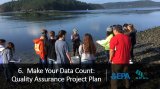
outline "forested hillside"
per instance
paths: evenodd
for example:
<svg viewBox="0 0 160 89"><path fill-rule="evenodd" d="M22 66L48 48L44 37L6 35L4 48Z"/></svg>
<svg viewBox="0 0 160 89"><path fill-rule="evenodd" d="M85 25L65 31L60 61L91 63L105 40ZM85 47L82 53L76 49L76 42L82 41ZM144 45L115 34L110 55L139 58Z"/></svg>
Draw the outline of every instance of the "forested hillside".
<svg viewBox="0 0 160 89"><path fill-rule="evenodd" d="M101 5L106 9L114 9L127 8L138 8L151 7L160 7L160 2L155 2L151 0L142 0L138 1L132 1L128 2L130 1L126 2L121 2L107 3Z"/></svg>
<svg viewBox="0 0 160 89"><path fill-rule="evenodd" d="M52 10L59 10L63 11L70 10L84 10L89 9L89 10L102 8L102 6L97 4L90 4L83 2L82 2L75 0L18 0L14 1L14 0L13 1L5 3L0 6L0 10L1 12L4 11L2 12L17 11L37 11Z"/></svg>

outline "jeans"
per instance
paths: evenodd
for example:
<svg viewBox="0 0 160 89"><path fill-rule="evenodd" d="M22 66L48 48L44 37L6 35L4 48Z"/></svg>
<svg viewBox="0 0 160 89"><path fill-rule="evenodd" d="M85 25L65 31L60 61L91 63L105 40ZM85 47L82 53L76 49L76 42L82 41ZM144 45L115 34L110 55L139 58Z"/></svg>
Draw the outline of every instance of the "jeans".
<svg viewBox="0 0 160 89"><path fill-rule="evenodd" d="M39 58L39 63L45 65L47 64L47 60L45 59L43 59Z"/></svg>
<svg viewBox="0 0 160 89"><path fill-rule="evenodd" d="M46 60L41 60L42 65L43 64L46 64Z"/></svg>
<svg viewBox="0 0 160 89"><path fill-rule="evenodd" d="M48 60L44 59L39 58L39 65L40 63L39 68L43 69L43 71L45 71L45 68L47 68L47 61ZM46 77L47 77L47 74L44 72L41 74L40 73L41 76Z"/></svg>
<svg viewBox="0 0 160 89"><path fill-rule="evenodd" d="M10 64L3 64L4 72L5 77L7 81L10 81L12 74L11 73L11 69L9 65Z"/></svg>

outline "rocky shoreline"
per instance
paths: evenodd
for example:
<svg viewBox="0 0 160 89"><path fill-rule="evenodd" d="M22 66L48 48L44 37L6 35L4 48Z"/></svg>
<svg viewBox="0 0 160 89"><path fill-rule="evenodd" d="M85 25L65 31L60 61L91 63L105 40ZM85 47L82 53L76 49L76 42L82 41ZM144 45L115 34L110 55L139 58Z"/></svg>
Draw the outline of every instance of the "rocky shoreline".
<svg viewBox="0 0 160 89"><path fill-rule="evenodd" d="M135 48L135 57L138 62L146 63L153 64L151 63L159 64L160 62L160 36L159 38L160 34L160 27L154 27L156 28L149 29L145 31L141 32L140 31L137 35L137 44Z"/></svg>

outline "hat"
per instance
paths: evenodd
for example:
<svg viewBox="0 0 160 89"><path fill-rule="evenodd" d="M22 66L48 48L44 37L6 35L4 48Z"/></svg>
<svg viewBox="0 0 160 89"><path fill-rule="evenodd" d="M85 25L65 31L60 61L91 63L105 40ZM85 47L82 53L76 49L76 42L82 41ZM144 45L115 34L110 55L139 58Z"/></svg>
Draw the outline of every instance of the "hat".
<svg viewBox="0 0 160 89"><path fill-rule="evenodd" d="M79 31L75 28L74 27L73 32L77 32Z"/></svg>
<svg viewBox="0 0 160 89"><path fill-rule="evenodd" d="M113 31L112 30L112 27L107 27L106 31L109 32Z"/></svg>

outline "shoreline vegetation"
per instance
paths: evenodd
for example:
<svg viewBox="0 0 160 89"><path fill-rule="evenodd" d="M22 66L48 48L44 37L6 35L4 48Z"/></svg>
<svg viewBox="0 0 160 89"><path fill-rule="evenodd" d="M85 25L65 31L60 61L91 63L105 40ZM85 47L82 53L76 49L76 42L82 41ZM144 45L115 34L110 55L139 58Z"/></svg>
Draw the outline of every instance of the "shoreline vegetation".
<svg viewBox="0 0 160 89"><path fill-rule="evenodd" d="M160 32L160 26L152 28L151 28L144 31L138 32L137 35L137 43L134 50L135 58L138 63L153 64L160 64L160 38L159 40ZM29 63L33 64L38 63L38 58L33 49L32 53L28 52L22 53L18 53L22 59L23 62L21 63ZM105 60L105 56L103 54L104 48L97 44L96 43L97 49L97 58L98 56L97 61L98 63L102 63L106 62ZM71 52L70 52L71 54L73 53ZM28 54L29 53L31 54Z"/></svg>
<svg viewBox="0 0 160 89"><path fill-rule="evenodd" d="M41 11L56 10L64 11L73 10L90 10L102 8L104 7L98 4L94 4L83 2L76 0L19 0L17 1L12 1L5 3L1 5L0 6L0 12L9 12L20 11L24 12L25 10L25 12L32 11Z"/></svg>
<svg viewBox="0 0 160 89"><path fill-rule="evenodd" d="M69 12L60 11L56 10L51 10L47 11L36 11L22 12L15 12L1 13L0 15L7 16L11 16L11 19L16 19L29 20L33 21L46 20L59 20L63 19L74 18L74 13ZM79 13L75 13L76 14L81 14Z"/></svg>
<svg viewBox="0 0 160 89"><path fill-rule="evenodd" d="M160 7L159 9L157 8L153 8L155 9L150 9L134 10L123 10L123 9L120 11L110 11L108 12L105 10L101 12L95 12L91 10L74 11L66 11L54 10L38 11L22 11L8 12L4 12L0 13L1 16L9 16L10 19L17 20L33 21L39 21L54 20L58 20L69 19L76 18L82 15L87 14L96 14L100 13L111 14L125 14L134 13L139 14L150 13L156 11L160 11Z"/></svg>
<svg viewBox="0 0 160 89"><path fill-rule="evenodd" d="M64 11L81 10L88 10L105 9L117 9L134 8L153 8L160 7L160 2L156 2L151 0L132 1L124 2L112 2L100 4L96 4L83 2L76 0L15 0L17 1L13 0L9 2L7 2L5 3L0 5L0 12L14 12L18 11L21 12L38 11L42 11L55 10Z"/></svg>
<svg viewBox="0 0 160 89"><path fill-rule="evenodd" d="M154 10L150 9L152 10L134 10L113 12L106 12L110 14L119 13L149 13L155 11L159 11L160 2L155 2L151 0L136 1L126 2L105 3L103 4L95 4L83 2L76 0L37 0L16 0L18 1L13 1L7 2L1 5L0 6L0 15L8 16L12 16L9 18L14 19L19 19L36 21L43 20L59 20L64 19L75 18L80 14L92 14L92 12L88 12L88 10L102 10L117 9L136 8L155 8ZM82 10L85 12L77 12L75 13L71 11L76 11L78 10ZM124 5L125 4L127 5Z"/></svg>

